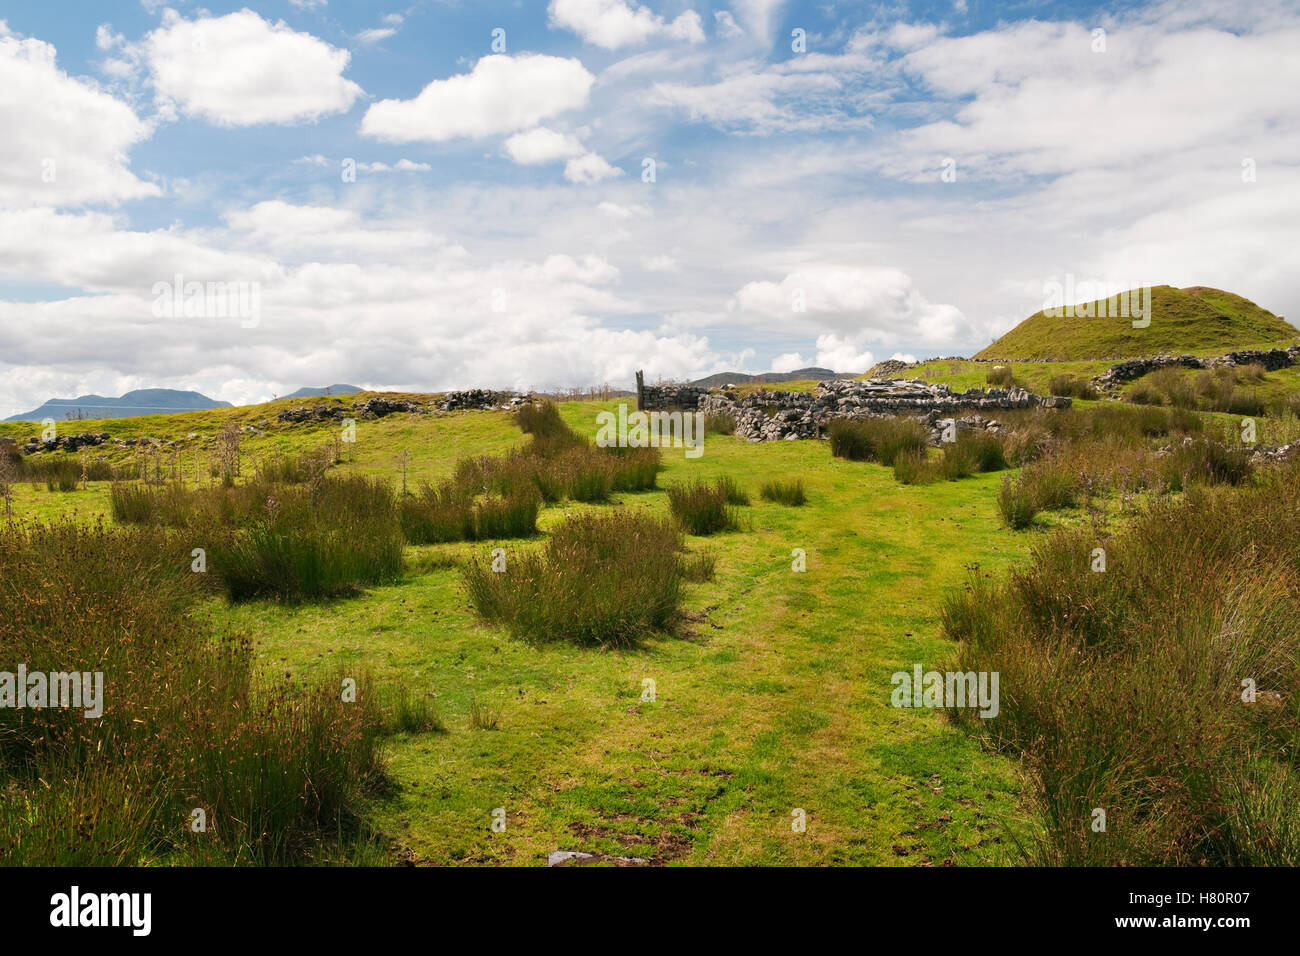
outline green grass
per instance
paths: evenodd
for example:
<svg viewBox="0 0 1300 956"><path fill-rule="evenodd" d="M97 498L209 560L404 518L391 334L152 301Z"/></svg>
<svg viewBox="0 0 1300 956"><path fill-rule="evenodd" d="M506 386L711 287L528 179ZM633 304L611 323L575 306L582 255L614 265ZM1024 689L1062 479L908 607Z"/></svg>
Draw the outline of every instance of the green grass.
<svg viewBox="0 0 1300 956"><path fill-rule="evenodd" d="M1052 394L1052 379L1064 375L1079 379L1088 380L1106 370L1113 363L1109 361L1053 362L1004 361L996 363L963 359L936 359L921 363L904 373L903 377L914 378L937 384L945 384L955 391L964 391L971 388L986 389L994 386L987 380L994 364L1001 364L1009 368L1015 383L1035 394L1044 395Z"/></svg>
<svg viewBox="0 0 1300 956"><path fill-rule="evenodd" d="M730 393L740 398L759 391L773 392L777 391L794 392L814 392L819 380L795 380L783 382L763 384L759 383L738 384Z"/></svg>
<svg viewBox="0 0 1300 956"><path fill-rule="evenodd" d="M516 552L499 567L496 561L471 561L461 569L471 603L485 621L501 625L516 637L539 643L560 640L603 647L632 645L657 632L668 632L681 618L683 570L678 553L684 548L679 532L673 524L627 508L604 513L573 516L553 531L541 550Z"/></svg>
<svg viewBox="0 0 1300 956"><path fill-rule="evenodd" d="M1243 415L1276 417L1285 408L1300 409L1300 368L1286 368L1268 372L1258 368L1199 370L1177 366L1163 369L1134 380L1121 388L1119 396L1130 402L1173 406Z"/></svg>
<svg viewBox="0 0 1300 956"><path fill-rule="evenodd" d="M774 480L764 481L760 488L760 495L764 500L778 503L793 507L801 506L807 503L807 497L802 479L796 479L792 481L785 482Z"/></svg>
<svg viewBox="0 0 1300 956"><path fill-rule="evenodd" d="M302 605L257 599L231 606L222 596L202 597L193 616L208 631L254 635L252 670L260 678L330 679L340 670L370 673L386 700L411 697L386 719L389 788L366 799L363 821L417 862L448 864L541 864L551 850L566 849L644 857L658 863L861 865L996 864L1018 860L1012 839L1040 832L1016 762L983 750L939 712L891 708L889 675L919 662L939 667L955 653L940 634L938 595L965 582L970 562L994 574L1025 563L1033 538L1004 528L995 503L1001 476L977 473L961 481L903 487L885 465L833 458L822 441L755 444L710 434L698 460L665 448L658 489L610 492L607 503L551 502L537 514L538 539L407 545L405 574L340 600ZM688 540L679 631L649 633L636 646L601 650L561 641L526 642L472 611L460 569L504 546L507 563L538 548L571 516L627 510L666 520L671 514L666 487L725 478L756 492L762 483L803 484L808 502L793 508L753 495L744 532ZM409 487L451 480L462 457L503 454L530 441L502 411L364 420L331 475L361 474L399 481L398 457L407 450ZM22 515L107 514L107 482L91 482L90 489L58 494L18 484L15 507ZM280 425L263 410L225 410L232 417L271 421L264 434L245 438L248 451L306 453L331 439L331 425ZM562 402L559 417L579 435L595 438L597 412L618 408L615 402ZM204 412L200 426L174 415L169 435L220 428L222 415ZM807 832L791 831L791 810L807 811ZM505 807L507 831L492 832L491 812ZM481 731L484 705L499 715L495 731ZM1070 512L1039 517L1048 526L1077 520ZM436 711L436 719L418 713L415 697ZM807 570L794 571L799 551Z"/></svg>
<svg viewBox="0 0 1300 956"><path fill-rule="evenodd" d="M684 482L668 486L667 494L672 514L686 532L692 535L710 535L723 531L736 530L739 526L739 519L733 505L748 505L749 501L730 476L723 476L711 482L697 481Z"/></svg>
<svg viewBox="0 0 1300 956"><path fill-rule="evenodd" d="M1286 321L1254 303L1232 293L1200 287L1181 289L1163 285L1153 287L1150 326L1133 329L1133 317L1118 316L1098 317L1098 303L1091 303L1086 317L1076 313L1050 317L1040 310L975 355L978 359L1067 362L1101 359L1115 360L1166 353L1216 355L1237 349L1286 346L1300 339L1300 332Z"/></svg>
<svg viewBox="0 0 1300 956"><path fill-rule="evenodd" d="M209 628L193 612L201 597L199 576L191 571L180 533L156 526L115 529L65 519L45 526L0 526L0 645L32 670L99 673L98 713L85 717L79 707L0 708L0 770L4 773L5 799L0 805L0 860L16 866L310 863L343 833L361 833L357 811L378 767L379 720L363 668L352 672L365 691L352 703L342 696L337 671L299 684L283 669L255 674L249 642L225 627ZM206 813L213 826L198 832L188 826L194 812Z"/></svg>

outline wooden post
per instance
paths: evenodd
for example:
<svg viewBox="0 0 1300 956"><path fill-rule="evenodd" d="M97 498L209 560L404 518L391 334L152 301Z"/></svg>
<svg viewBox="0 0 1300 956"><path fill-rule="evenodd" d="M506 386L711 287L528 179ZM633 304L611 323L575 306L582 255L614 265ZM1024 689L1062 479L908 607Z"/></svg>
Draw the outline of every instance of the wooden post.
<svg viewBox="0 0 1300 956"><path fill-rule="evenodd" d="M642 369L636 372L637 400L637 411L644 411L644 374Z"/></svg>

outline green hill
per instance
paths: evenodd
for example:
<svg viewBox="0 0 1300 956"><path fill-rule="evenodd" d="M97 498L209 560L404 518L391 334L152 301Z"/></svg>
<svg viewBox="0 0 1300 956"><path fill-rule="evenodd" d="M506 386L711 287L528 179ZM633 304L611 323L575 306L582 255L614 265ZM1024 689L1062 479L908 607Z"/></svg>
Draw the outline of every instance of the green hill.
<svg viewBox="0 0 1300 956"><path fill-rule="evenodd" d="M1132 316L1115 316L1115 299L1110 300L1110 315L1101 317L1103 300L1059 310L1066 314L1035 313L974 356L981 359L1058 361L1115 360L1169 353L1216 355L1239 349L1284 346L1300 340L1300 331L1278 316L1235 294L1205 287L1178 289L1165 285L1151 289L1150 326L1134 329Z"/></svg>

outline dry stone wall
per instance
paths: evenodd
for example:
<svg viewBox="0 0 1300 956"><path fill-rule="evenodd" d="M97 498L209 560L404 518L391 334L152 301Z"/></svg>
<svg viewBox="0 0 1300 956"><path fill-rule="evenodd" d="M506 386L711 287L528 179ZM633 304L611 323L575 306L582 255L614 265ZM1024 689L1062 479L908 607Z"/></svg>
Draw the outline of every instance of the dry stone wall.
<svg viewBox="0 0 1300 956"><path fill-rule="evenodd" d="M820 437L833 419L905 415L921 418L938 431L938 422L954 419L960 427L1001 429L998 423L980 413L1035 407L1065 408L1071 404L1070 398L1037 396L1021 388L972 389L956 393L946 386L915 380L871 380L820 381L815 392L755 391L739 399L727 393L706 394L699 399L698 409L706 413L729 414L736 424L735 436L756 442Z"/></svg>
<svg viewBox="0 0 1300 956"><path fill-rule="evenodd" d="M645 385L642 393L641 406L643 410L670 410L674 409L693 410L698 408L701 398L709 393L707 388L684 384Z"/></svg>
<svg viewBox="0 0 1300 956"><path fill-rule="evenodd" d="M1259 364L1269 371L1300 365L1300 345L1293 345L1285 349L1258 350L1252 349L1234 351L1215 358L1203 359L1189 354L1175 355L1161 355L1147 358L1130 360L1113 365L1093 381L1102 390L1111 390L1118 386L1163 368L1177 366L1195 369L1208 369Z"/></svg>

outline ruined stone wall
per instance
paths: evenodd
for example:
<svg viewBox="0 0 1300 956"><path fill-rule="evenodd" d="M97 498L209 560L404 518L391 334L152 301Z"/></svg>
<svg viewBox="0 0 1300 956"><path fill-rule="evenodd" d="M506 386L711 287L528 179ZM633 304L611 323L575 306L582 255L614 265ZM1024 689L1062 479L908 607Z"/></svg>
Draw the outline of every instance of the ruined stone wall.
<svg viewBox="0 0 1300 956"><path fill-rule="evenodd" d="M675 409L694 410L698 408L701 398L709 392L705 387L682 384L660 384L644 386L642 405L643 410L668 410Z"/></svg>
<svg viewBox="0 0 1300 956"><path fill-rule="evenodd" d="M1212 359L1203 359L1189 354L1177 355L1162 355L1126 361L1113 365L1093 381L1098 387L1107 390L1166 367L1179 366L1194 369L1204 369L1259 364L1269 371L1300 365L1300 345L1293 345L1285 349L1258 350L1252 349L1234 351Z"/></svg>
<svg viewBox="0 0 1300 956"><path fill-rule="evenodd" d="M968 427L999 428L998 423L978 413L1033 407L1065 408L1072 404L1069 398L1036 396L1021 388L972 389L957 393L943 385L913 380L871 380L820 381L815 392L755 391L740 399L725 393L706 394L699 401L698 409L706 413L729 414L736 424L736 436L752 441L770 441L820 437L831 420L839 418L862 418L886 415L908 415L921 418L934 429L940 421L953 419Z"/></svg>

